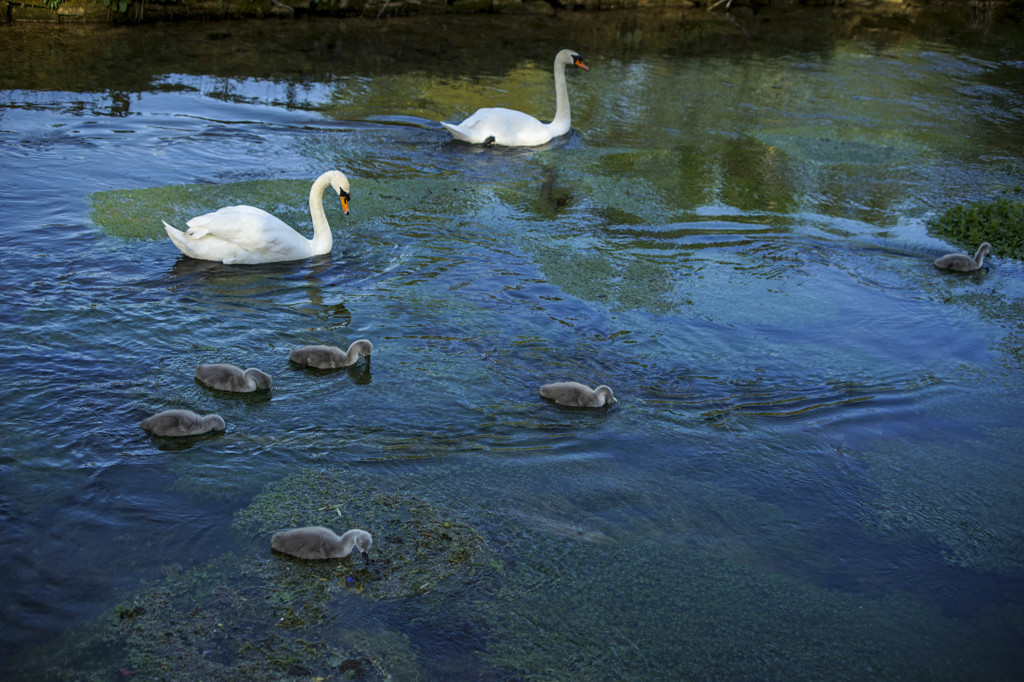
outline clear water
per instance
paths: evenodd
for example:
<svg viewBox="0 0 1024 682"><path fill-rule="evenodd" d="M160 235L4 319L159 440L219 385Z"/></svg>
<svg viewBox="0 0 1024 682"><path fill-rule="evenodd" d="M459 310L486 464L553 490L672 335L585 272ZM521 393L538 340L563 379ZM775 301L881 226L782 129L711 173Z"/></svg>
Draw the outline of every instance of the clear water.
<svg viewBox="0 0 1024 682"><path fill-rule="evenodd" d="M1 27L0 50L12 68L0 76L0 326L2 334L0 649L12 675L39 680L62 639L74 638L138 590L199 569L229 551L254 558L270 555L266 538L232 528L233 515L290 474L312 466L415 497L475 527L505 569L485 582L441 585L414 598L370 601L351 595L334 627L400 634L416 662L396 678L693 679L1015 679L1024 667L1024 579L1021 264L996 252L984 273L939 274L930 261L955 247L926 234L926 218L950 203L1018 194L1024 181L1024 70L1019 23L961 23L954 17L862 21L811 11L716 21L690 14L566 14L556 19L479 17L201 24L122 28ZM352 179L352 215L326 205L337 242L331 255L306 262L241 268L188 261L161 234L160 222L214 209L225 187L309 230L304 187L332 166ZM550 58L566 45L580 51L592 70L568 74L574 131L543 150L481 149L451 142L438 124L492 104L552 115ZM345 344L363 336L376 345L371 367L322 377L289 367L287 349L307 343ZM229 425L224 435L179 443L151 440L137 426L143 416L173 406L220 413ZM192 381L194 366L209 361L261 367L275 378L270 398L214 395ZM565 379L612 386L621 403L609 410L564 410L538 398L539 384ZM133 190L140 206L160 207L131 237L98 220L93 206L112 190ZM189 205L154 199L154 188L196 184ZM261 204L284 187L295 203Z"/></svg>

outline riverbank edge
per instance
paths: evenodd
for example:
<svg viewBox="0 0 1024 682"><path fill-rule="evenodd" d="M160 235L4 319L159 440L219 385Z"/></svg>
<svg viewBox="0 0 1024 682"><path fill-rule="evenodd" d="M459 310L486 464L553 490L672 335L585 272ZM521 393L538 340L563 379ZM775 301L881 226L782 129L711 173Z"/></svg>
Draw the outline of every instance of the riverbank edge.
<svg viewBox="0 0 1024 682"><path fill-rule="evenodd" d="M672 9L701 11L712 10L725 11L735 8L756 8L769 5L815 5L867 11L900 12L927 5L941 4L950 0L162 0L0 0L0 24L24 22L63 23L148 23L164 21L257 18L344 17L382 17L453 13L469 14L478 13L551 15L558 11L578 11ZM1020 2L1020 0L973 0L981 4L1000 8Z"/></svg>
<svg viewBox="0 0 1024 682"><path fill-rule="evenodd" d="M109 6L102 0L0 0L0 22L101 23L147 23L163 21L255 18L340 17L363 16L375 17L404 16L418 14L463 13L552 14L558 9L585 10L646 8L696 8L698 4L695 0L334 0L168 0L164 2L149 0L107 0Z"/></svg>

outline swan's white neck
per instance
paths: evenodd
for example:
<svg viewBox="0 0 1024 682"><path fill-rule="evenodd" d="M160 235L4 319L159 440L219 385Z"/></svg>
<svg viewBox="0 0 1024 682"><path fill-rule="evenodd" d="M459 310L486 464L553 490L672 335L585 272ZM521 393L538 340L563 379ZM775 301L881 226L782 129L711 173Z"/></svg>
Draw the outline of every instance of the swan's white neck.
<svg viewBox="0 0 1024 682"><path fill-rule="evenodd" d="M571 126L571 120L570 105L567 90L565 71L566 63L556 57L553 70L556 96L556 110L555 115L551 122L546 124L554 137L561 136L568 132Z"/></svg>
<svg viewBox="0 0 1024 682"><path fill-rule="evenodd" d="M330 184L330 173L324 173L316 179L310 190L309 197L309 208L312 219L314 233L313 238L309 240L314 253L321 254L330 252L333 245L333 236L323 206L323 193Z"/></svg>

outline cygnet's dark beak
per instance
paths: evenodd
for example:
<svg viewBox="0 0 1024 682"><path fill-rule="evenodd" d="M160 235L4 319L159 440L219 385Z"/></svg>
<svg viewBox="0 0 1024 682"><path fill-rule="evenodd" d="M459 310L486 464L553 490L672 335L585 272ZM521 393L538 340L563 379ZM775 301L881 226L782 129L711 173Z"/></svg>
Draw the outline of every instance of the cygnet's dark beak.
<svg viewBox="0 0 1024 682"><path fill-rule="evenodd" d="M370 563L370 559L367 552L363 551L362 553L361 551L365 563L368 567Z"/></svg>

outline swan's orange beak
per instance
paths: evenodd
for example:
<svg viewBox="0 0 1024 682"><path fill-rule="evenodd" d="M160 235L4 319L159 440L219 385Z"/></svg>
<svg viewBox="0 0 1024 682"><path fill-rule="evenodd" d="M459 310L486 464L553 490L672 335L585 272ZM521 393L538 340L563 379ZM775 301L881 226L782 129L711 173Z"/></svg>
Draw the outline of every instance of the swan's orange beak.
<svg viewBox="0 0 1024 682"><path fill-rule="evenodd" d="M348 215L350 212L349 204L349 200L347 196L339 196L341 207L345 215Z"/></svg>
<svg viewBox="0 0 1024 682"><path fill-rule="evenodd" d="M574 65L584 70L590 70L583 62L581 58L577 56L573 61Z"/></svg>

